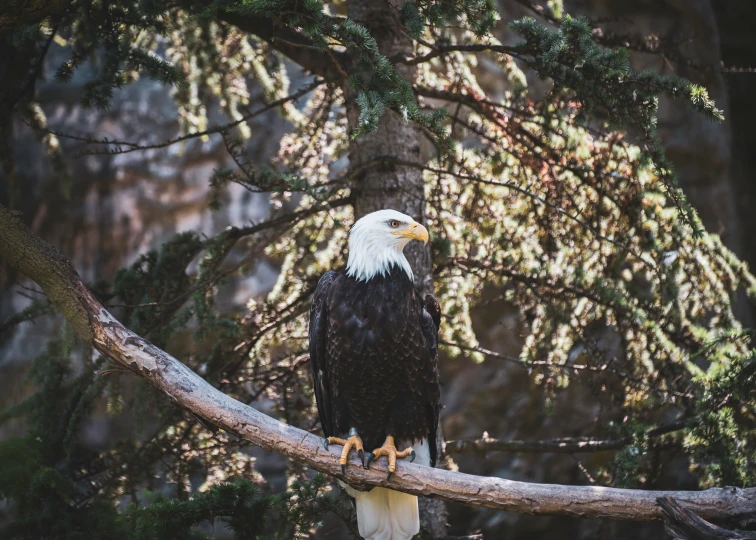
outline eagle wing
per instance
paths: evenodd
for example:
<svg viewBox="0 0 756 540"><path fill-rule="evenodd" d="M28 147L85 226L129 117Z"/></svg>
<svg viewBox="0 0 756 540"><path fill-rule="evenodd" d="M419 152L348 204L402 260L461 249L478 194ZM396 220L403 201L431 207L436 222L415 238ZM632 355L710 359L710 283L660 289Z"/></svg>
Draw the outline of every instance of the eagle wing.
<svg viewBox="0 0 756 540"><path fill-rule="evenodd" d="M312 370L317 408L325 437L334 436L334 420L332 416L333 410L330 401L330 386L328 378L327 355L327 332L328 322L327 299L329 291L340 274L330 270L321 277L315 291L310 312L309 337L310 362Z"/></svg>
<svg viewBox="0 0 756 540"><path fill-rule="evenodd" d="M440 326L440 307L435 297L429 294L424 297L423 308L421 316L421 328L430 353L432 365L432 372L428 373L425 379L426 389L428 399L426 411L429 427L429 443L431 466L435 466L438 452L437 443L437 431L439 418L440 402L438 359L438 334Z"/></svg>

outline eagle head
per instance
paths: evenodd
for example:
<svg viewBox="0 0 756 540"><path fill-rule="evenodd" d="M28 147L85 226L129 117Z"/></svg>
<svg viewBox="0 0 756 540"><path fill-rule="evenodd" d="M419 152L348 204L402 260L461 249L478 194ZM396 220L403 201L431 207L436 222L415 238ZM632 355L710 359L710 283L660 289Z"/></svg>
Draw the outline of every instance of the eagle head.
<svg viewBox="0 0 756 540"><path fill-rule="evenodd" d="M358 280L369 280L377 275L385 275L394 264L405 271L412 281L413 273L409 264L403 253L404 248L411 240L419 240L427 244L429 237L427 229L410 217L392 209L385 209L368 214L357 220L350 231L347 275Z"/></svg>

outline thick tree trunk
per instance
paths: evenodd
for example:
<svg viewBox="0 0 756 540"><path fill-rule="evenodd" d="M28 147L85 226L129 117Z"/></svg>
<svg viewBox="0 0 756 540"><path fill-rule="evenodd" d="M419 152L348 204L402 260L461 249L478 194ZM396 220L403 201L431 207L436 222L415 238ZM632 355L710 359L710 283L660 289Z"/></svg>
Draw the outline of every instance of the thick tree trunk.
<svg viewBox="0 0 756 540"><path fill-rule="evenodd" d="M350 142L350 167L355 170L367 167L355 179L353 185L356 218L379 209L391 208L407 214L424 224L425 200L422 172L416 168L390 163L391 159L414 162L426 162L423 150L423 134L416 125L404 122L396 112L390 110L381 118L377 132L357 137ZM403 32L397 17L397 2L388 2L384 0L349 0L348 5L348 16L368 29L377 42L381 53L390 58L396 55L412 56L413 47L411 39ZM413 242L406 251L416 277L416 284L422 293L431 293L433 289L430 247ZM358 127L359 108L354 90L345 87L348 122L350 132ZM395 66L398 73L412 83L416 77L416 67L400 64ZM387 157L385 163L373 166L365 165Z"/></svg>
<svg viewBox="0 0 756 540"><path fill-rule="evenodd" d="M425 193L421 170L391 163L392 159L407 162L427 162L423 134L415 124L407 123L394 111L388 111L381 119L376 133L363 135L352 140L350 144L350 166L352 170L362 170L353 183L355 218L377 210L389 208L402 212L425 224ZM347 5L347 16L368 29L377 42L380 52L387 58L412 56L413 46L411 38L403 31L397 16L401 2L394 0L350 0ZM430 246L414 243L405 250L415 275L416 285L422 294L433 293L433 278ZM446 508L442 500L420 499L421 519L427 526L427 532L434 537L446 536ZM354 91L344 85L349 130L358 128L359 109ZM394 67L406 81L415 82L417 67L399 64ZM438 432L439 449L444 442L440 426ZM379 165L366 166L378 160ZM380 158L388 158L383 163Z"/></svg>

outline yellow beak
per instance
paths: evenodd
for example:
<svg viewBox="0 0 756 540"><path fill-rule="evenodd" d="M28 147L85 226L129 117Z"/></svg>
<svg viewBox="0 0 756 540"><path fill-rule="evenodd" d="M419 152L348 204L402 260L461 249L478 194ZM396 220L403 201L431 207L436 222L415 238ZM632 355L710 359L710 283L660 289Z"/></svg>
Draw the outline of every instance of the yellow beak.
<svg viewBox="0 0 756 540"><path fill-rule="evenodd" d="M425 244L427 244L429 240L429 234L427 230L424 226L416 222L411 224L408 228L400 231L395 231L390 234L402 236L402 237L421 241Z"/></svg>

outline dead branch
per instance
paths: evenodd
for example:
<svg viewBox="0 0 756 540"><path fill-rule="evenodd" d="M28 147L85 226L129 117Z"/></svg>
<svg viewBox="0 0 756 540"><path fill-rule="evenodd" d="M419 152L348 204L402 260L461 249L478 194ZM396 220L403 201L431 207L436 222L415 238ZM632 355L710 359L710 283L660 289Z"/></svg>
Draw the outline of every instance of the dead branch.
<svg viewBox="0 0 756 540"><path fill-rule="evenodd" d="M665 497L674 499L691 511L706 519L729 519L756 513L756 488L716 488L703 491L656 491L527 483L492 477L481 477L402 462L392 480L386 482L386 463L378 463L368 470L362 468L358 459L353 456L345 474L340 473L336 449L325 450L320 437L276 420L223 394L175 358L133 333L113 317L90 292L70 264L59 251L32 233L22 222L19 216L0 206L0 255L8 260L9 264L39 284L51 300L81 336L100 351L134 373L144 377L181 407L217 426L267 450L279 453L319 471L344 480L358 487L381 485L401 491L471 505L531 514L631 520L655 520L664 517L656 498Z"/></svg>
<svg viewBox="0 0 756 540"><path fill-rule="evenodd" d="M698 516L693 512L669 497L661 497L656 500L662 509L666 531L676 540L756 540L756 532L752 531L730 530L722 528L712 524Z"/></svg>

